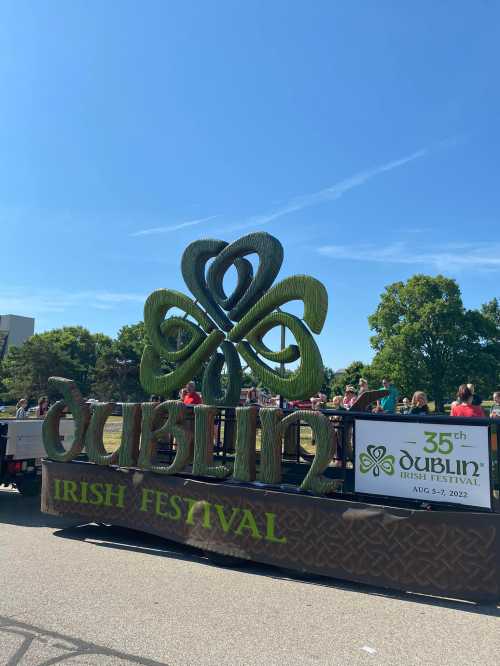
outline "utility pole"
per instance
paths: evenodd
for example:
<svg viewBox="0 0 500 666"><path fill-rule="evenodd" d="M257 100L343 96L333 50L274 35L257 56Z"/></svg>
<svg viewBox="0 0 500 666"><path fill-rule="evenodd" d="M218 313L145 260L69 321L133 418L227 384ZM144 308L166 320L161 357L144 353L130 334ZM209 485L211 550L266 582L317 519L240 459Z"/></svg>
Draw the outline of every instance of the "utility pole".
<svg viewBox="0 0 500 666"><path fill-rule="evenodd" d="M281 341L280 346L282 352L285 348L286 342L286 328L282 323L281 328ZM285 376L285 365L284 361L280 361L280 373L282 378L286 377ZM280 400L279 402L281 410L284 404L283 395L280 394Z"/></svg>

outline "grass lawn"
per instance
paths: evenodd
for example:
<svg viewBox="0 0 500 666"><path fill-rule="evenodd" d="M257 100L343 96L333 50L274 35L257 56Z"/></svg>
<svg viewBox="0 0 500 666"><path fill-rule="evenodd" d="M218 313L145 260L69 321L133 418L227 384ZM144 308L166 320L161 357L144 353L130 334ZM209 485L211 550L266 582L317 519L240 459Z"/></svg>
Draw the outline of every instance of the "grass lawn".
<svg viewBox="0 0 500 666"><path fill-rule="evenodd" d="M107 419L104 431L104 436L103 441L108 452L113 452L118 448L121 442L121 436L122 418L118 416L112 416ZM301 430L301 445L308 453L314 453L314 446L312 443L312 435L309 427L303 427ZM261 441L260 430L257 431L256 446L257 450L260 450L261 446ZM224 434L224 426L222 426L220 436L222 441Z"/></svg>
<svg viewBox="0 0 500 666"><path fill-rule="evenodd" d="M122 416L110 416L105 424L103 441L108 452L113 452L120 446L121 440L122 420Z"/></svg>
<svg viewBox="0 0 500 666"><path fill-rule="evenodd" d="M15 406L6 406L4 411L0 412L0 419L10 419L15 418L16 409Z"/></svg>

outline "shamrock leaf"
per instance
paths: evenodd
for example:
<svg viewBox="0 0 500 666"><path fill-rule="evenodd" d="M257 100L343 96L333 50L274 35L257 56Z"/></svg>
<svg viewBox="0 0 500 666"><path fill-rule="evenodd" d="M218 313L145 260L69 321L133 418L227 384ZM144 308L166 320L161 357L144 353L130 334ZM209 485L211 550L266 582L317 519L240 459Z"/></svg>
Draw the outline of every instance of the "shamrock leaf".
<svg viewBox="0 0 500 666"><path fill-rule="evenodd" d="M369 445L366 452L361 452L359 457L360 461L360 471L365 474L372 470L374 476L379 477L381 469L387 475L394 475L394 468L395 456L388 454L386 455L387 450L385 446L379 445L380 446Z"/></svg>
<svg viewBox="0 0 500 666"><path fill-rule="evenodd" d="M215 328L212 322L194 302L182 293L170 290L162 289L152 293L146 301L144 311L145 328L150 342L144 349L140 368L140 382L147 392L161 394L167 396L187 383L196 373L200 367L213 353L224 338L224 334ZM179 350L170 349L167 334L180 329L192 337L187 344ZM177 308L192 316L202 327L178 317L164 320L165 314L172 308ZM167 373L162 372L162 359L168 363L182 363L174 371Z"/></svg>
<svg viewBox="0 0 500 666"><path fill-rule="evenodd" d="M322 330L327 310L327 293L322 284L308 276L289 277L272 287L283 260L283 248L277 239L266 233L261 232L247 235L230 244L224 241L207 239L191 243L184 252L181 264L183 277L196 302L179 292L163 289L153 292L146 301L144 319L149 342L144 351L141 363L141 382L146 391L167 396L184 385L206 364L203 377L202 390L206 404L229 406L238 404L243 376L240 360L240 355L266 387L288 398L306 398L318 391L323 381L323 366L320 352L309 330L318 333ZM297 342L279 351L271 351L263 341L264 336L276 326L285 326L292 334ZM298 368L286 379L261 359L276 363L299 362ZM281 306L293 300L301 300L305 306L303 320L280 310ZM224 292L224 277L231 266L236 269L237 283L232 295ZM229 381L224 391L221 384L221 374L225 364ZM184 317L175 316L165 319L165 315L173 308L185 312ZM255 253L259 260L255 276L252 263L245 257ZM176 337L184 343L175 349L171 342ZM165 364L176 364L175 370L165 372Z"/></svg>
<svg viewBox="0 0 500 666"><path fill-rule="evenodd" d="M395 460L394 456L390 455L387 455L380 463L380 467L382 471L383 471L388 475L393 475L395 470L394 469L394 464Z"/></svg>
<svg viewBox="0 0 500 666"><path fill-rule="evenodd" d="M371 456L369 456L366 452L362 452L359 457L360 461L360 470L363 474L369 472L376 463Z"/></svg>

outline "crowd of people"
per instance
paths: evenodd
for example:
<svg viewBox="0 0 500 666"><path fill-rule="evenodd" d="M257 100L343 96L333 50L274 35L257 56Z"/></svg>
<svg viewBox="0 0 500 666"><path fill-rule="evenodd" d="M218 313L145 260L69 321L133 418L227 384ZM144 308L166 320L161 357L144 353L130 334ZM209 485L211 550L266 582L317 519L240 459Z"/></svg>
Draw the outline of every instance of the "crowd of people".
<svg viewBox="0 0 500 666"><path fill-rule="evenodd" d="M28 408L29 402L26 398L21 398L16 405L16 419L21 420L28 418L29 412ZM45 396L41 396L38 400L37 406L35 412L35 418L44 418L49 408L49 399Z"/></svg>
<svg viewBox="0 0 500 666"><path fill-rule="evenodd" d="M425 415L430 413L427 395L423 390L415 391L411 399L404 397L398 409L399 392L392 381L388 378L383 378L380 390L385 390L389 393L377 401L371 409L371 413L381 413L392 414L397 413L405 415ZM458 389L456 398L451 405L450 415L460 417L473 417L484 418L488 416L482 406L482 398L476 393L472 384L461 384ZM360 377L358 391L350 384L346 386L343 396L338 395L333 398L332 405L334 409L346 410L351 409L362 394L369 390L367 380ZM493 396L493 402L488 415L492 418L500 418L500 391L494 391Z"/></svg>
<svg viewBox="0 0 500 666"><path fill-rule="evenodd" d="M382 380L382 384L378 389L387 391L387 395L374 402L370 409L371 413L414 415L425 415L430 413L427 394L422 390L415 391L411 399L404 397L399 405L399 391L390 378L386 377ZM482 401L481 397L475 392L473 384L464 384L459 387L455 401L451 405L450 416L471 417L487 417L481 405ZM369 391L368 381L364 378L359 378L357 391L354 385L348 384L345 388L344 395L337 395L333 397L330 406L336 410L348 410L354 407L356 402L363 393ZM244 390L241 403L246 405L255 404L262 406L279 405L279 397L272 397L254 386ZM202 403L202 398L196 390L196 384L191 381L181 391L179 397L185 404L193 405ZM308 401L311 409L320 409L328 407L326 394L319 392ZM496 391L493 395L493 404L489 411L489 417L494 418L500 418L500 391ZM301 407L305 404L299 401L297 402L284 405Z"/></svg>
<svg viewBox="0 0 500 666"><path fill-rule="evenodd" d="M390 378L384 378L380 389L389 392L377 401L369 408L372 413L389 414L399 413L405 415L424 415L430 413L427 396L424 391L415 391L411 399L404 397L399 405L399 392ZM476 393L472 384L462 384L458 389L456 399L451 405L450 415L460 417L486 417L481 397ZM353 408L362 394L369 390L368 381L364 378L359 378L357 391L354 385L348 384L345 388L344 395L337 395L332 398L330 405L334 410L348 410ZM267 406L280 405L280 399L269 395L266 391L258 389L254 386L244 390L241 404ZM202 403L202 396L197 392L195 381L189 381L179 394L179 398L184 404L193 406ZM320 392L307 401L311 409L321 409L327 407L327 395ZM49 402L47 396L41 396L38 401L35 414L35 418L44 418L49 408ZM16 419L27 419L29 414L27 398L21 398L16 405ZM493 402L488 415L492 418L500 418L500 391L495 391L493 395ZM151 395L150 402L160 403L162 399L157 395ZM283 405L303 407L305 403L299 402Z"/></svg>

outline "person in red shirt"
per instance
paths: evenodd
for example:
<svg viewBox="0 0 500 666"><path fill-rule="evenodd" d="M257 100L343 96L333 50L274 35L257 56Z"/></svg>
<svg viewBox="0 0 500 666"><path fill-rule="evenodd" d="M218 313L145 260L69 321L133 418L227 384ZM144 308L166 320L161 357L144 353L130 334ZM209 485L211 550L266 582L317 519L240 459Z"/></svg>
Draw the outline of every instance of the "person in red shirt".
<svg viewBox="0 0 500 666"><path fill-rule="evenodd" d="M457 395L457 404L454 404L451 409L451 416L466 417L475 417L484 418L485 414L482 408L478 405L472 405L473 396L472 392L467 385L464 384L459 387Z"/></svg>
<svg viewBox="0 0 500 666"><path fill-rule="evenodd" d="M194 381L191 381L186 385L184 394L182 399L184 404L189 405L196 405L202 402L201 396L197 393L196 389L196 385Z"/></svg>

